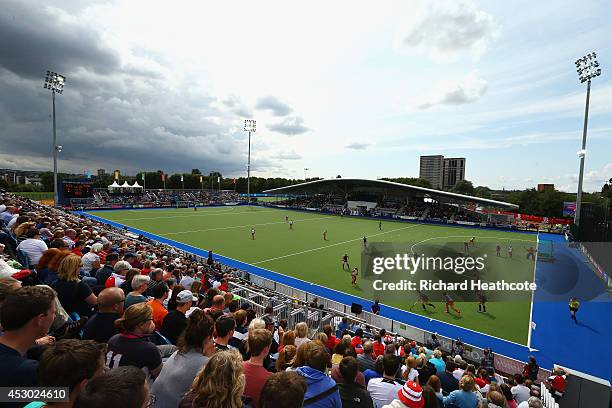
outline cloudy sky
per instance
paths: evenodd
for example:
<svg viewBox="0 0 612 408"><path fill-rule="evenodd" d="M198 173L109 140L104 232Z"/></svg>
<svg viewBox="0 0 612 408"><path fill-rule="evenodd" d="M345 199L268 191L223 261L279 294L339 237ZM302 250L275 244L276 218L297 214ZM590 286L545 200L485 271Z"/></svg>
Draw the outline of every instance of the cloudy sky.
<svg viewBox="0 0 612 408"><path fill-rule="evenodd" d="M58 143L62 145L60 169L78 172L102 168L132 173L141 170L189 171L196 167L204 171L218 170L228 177L246 173L247 135L241 130L244 117L257 119L257 133L251 138L254 175L302 178L307 167L309 177L418 177L418 157L423 153L467 158L467 177L476 184L500 188L523 188L550 181L565 191L575 190L584 111L585 87L578 82L574 59L595 50L604 73L593 81L585 186L587 191L598 189L612 174L612 11L608 1L412 1L359 2L351 1L266 2L138 1L45 1L3 0L0 21L0 168L51 169L51 94L41 86L47 68L67 75L66 91L57 98Z"/></svg>

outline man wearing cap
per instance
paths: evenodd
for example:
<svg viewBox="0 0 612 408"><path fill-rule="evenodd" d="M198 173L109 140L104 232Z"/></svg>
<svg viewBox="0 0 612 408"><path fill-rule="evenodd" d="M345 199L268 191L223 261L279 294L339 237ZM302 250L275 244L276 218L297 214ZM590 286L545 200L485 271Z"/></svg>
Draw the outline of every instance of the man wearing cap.
<svg viewBox="0 0 612 408"><path fill-rule="evenodd" d="M179 337L187 325L187 321L186 312L191 308L192 304L198 300L192 293L190 290L183 290L177 294L176 301L177 305L176 308L168 313L163 320L162 326L160 330L161 334L176 345Z"/></svg>
<svg viewBox="0 0 612 408"><path fill-rule="evenodd" d="M422 394L422 390L421 386L417 383L412 381L407 381L405 385L397 392L398 399L394 399L390 404L384 406L383 408L420 408L424 407L425 402Z"/></svg>

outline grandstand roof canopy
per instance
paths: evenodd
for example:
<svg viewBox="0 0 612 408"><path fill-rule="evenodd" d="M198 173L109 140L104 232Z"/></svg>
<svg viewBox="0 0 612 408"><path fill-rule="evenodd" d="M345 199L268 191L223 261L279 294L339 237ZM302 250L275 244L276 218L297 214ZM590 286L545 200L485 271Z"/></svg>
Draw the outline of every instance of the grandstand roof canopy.
<svg viewBox="0 0 612 408"><path fill-rule="evenodd" d="M323 179L264 191L264 193L271 194L318 194L333 193L345 195L352 192L356 192L394 196L426 197L441 201L461 204L470 203L475 203L483 206L510 209L519 209L518 205L500 201L470 196L439 190L381 180L357 179L334 178L332 179Z"/></svg>

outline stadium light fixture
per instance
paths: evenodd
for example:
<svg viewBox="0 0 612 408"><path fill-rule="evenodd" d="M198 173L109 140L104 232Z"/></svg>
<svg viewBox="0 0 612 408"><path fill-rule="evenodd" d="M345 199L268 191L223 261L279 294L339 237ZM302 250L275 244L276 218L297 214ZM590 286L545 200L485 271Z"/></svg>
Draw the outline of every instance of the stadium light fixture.
<svg viewBox="0 0 612 408"><path fill-rule="evenodd" d="M55 100L55 94L57 93L62 94L66 80L66 77L55 72L47 70L45 81L43 87L51 91L52 95L53 126L53 148L52 146L53 154L54 180L54 204L58 206L57 170L57 154L62 151L62 146L57 146L56 127Z"/></svg>
<svg viewBox="0 0 612 408"><path fill-rule="evenodd" d="M574 218L574 224L578 227L580 222L580 218L582 195L582 191L584 172L584 165L586 153L586 144L588 121L589 106L591 83L592 79L601 75L601 69L597 60L597 56L595 52L593 52L575 61L577 72L581 83L587 82L587 89L585 111L583 131L582 146L581 150L577 153L580 159L580 165L578 185L576 201L576 206Z"/></svg>
<svg viewBox="0 0 612 408"><path fill-rule="evenodd" d="M252 119L244 119L244 131L248 132L248 151L247 174L247 205L251 206L250 205L251 198L250 195L250 163L251 141L251 132L256 133L256 120Z"/></svg>

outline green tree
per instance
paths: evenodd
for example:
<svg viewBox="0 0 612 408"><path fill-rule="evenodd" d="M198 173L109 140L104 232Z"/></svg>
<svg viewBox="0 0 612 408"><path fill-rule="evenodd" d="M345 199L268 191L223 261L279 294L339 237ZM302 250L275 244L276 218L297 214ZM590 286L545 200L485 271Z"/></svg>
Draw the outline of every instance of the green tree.
<svg viewBox="0 0 612 408"><path fill-rule="evenodd" d="M478 197L485 198L491 198L492 194L491 195L491 191L488 187L482 186L478 186L474 188L474 195Z"/></svg>
<svg viewBox="0 0 612 408"><path fill-rule="evenodd" d="M472 182L471 182L467 180L460 180L460 181L456 183L454 187L451 190L451 192L460 194L469 195L474 195L474 188Z"/></svg>
<svg viewBox="0 0 612 408"><path fill-rule="evenodd" d="M200 170L198 168L194 168L193 170L192 168L191 174L195 175L199 175L202 174Z"/></svg>
<svg viewBox="0 0 612 408"><path fill-rule="evenodd" d="M41 182L43 186L43 190L49 192L54 191L53 184L54 177L53 176L53 172L44 172L40 174Z"/></svg>

